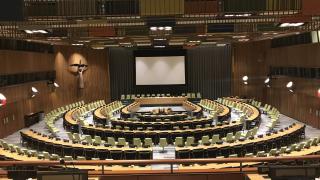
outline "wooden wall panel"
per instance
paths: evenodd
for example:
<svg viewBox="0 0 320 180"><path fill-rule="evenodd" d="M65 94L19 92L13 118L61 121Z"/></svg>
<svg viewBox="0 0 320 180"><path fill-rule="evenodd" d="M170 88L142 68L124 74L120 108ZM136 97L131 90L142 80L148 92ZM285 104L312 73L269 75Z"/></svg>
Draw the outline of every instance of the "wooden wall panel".
<svg viewBox="0 0 320 180"><path fill-rule="evenodd" d="M253 42L237 44L234 45L233 86L233 95L244 96L257 99L265 103L271 104L279 109L281 113L317 128L320 128L320 100L316 93L320 86L320 80L288 77L276 77L271 80L271 88L267 88L264 84L264 80L268 74L270 66L301 67L320 67L320 44L309 44L276 48L270 48L270 41L261 41L257 42ZM288 81L293 81L295 85L294 93L289 92L285 86ZM249 76L249 85L244 85L241 78L245 74Z"/></svg>
<svg viewBox="0 0 320 180"><path fill-rule="evenodd" d="M184 0L139 0L140 10L140 15L143 16L158 16L171 15L184 14Z"/></svg>
<svg viewBox="0 0 320 180"><path fill-rule="evenodd" d="M57 90L55 99L53 103L55 107L57 107L80 100L84 100L85 102L89 102L100 99L103 99L110 102L109 68L108 54L107 50L94 50L90 48L85 48L65 46L57 46L55 50L56 50L55 59L55 67L57 75L57 81L60 86ZM77 75L69 71L69 62L73 58L85 58L88 63L88 68L83 75L84 79L85 87L84 89L79 89Z"/></svg>
<svg viewBox="0 0 320 180"><path fill-rule="evenodd" d="M15 51L0 51L0 68L1 66L0 74L8 74L56 70L57 76L56 82L61 86L52 92L52 88L48 86L46 81L41 81L5 87L0 88L0 93L3 93L7 99L7 105L0 108L0 139L24 127L24 115L40 111L48 112L55 108L80 100L85 100L85 102L89 102L100 99L110 101L109 73L108 52L107 50L95 50L87 48L80 48L65 46L57 46L55 54ZM74 54L82 55L87 61L89 65L88 70L84 73L85 85L85 89L81 90L78 89L77 76L71 73L68 69L68 61L72 58ZM39 90L39 94L35 98L30 98L30 93L32 85Z"/></svg>
<svg viewBox="0 0 320 180"><path fill-rule="evenodd" d="M49 96L47 95L51 93L50 87L48 89L47 83L42 81L43 82L36 82L17 85L5 87L0 88L0 92L6 96L7 100L7 105L0 108L0 137L3 137L12 133L24 127L24 115L39 111L44 110L52 109L52 104ZM0 74L11 74L24 73L54 70L54 60L52 54L20 51L0 50L0 68L1 66ZM30 94L32 86L36 87L40 93L34 98L30 98Z"/></svg>

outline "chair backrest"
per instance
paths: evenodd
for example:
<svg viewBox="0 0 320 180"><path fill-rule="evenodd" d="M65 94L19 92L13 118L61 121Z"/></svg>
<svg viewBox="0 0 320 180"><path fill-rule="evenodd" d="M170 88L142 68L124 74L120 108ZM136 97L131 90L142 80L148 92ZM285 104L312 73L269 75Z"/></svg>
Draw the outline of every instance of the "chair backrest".
<svg viewBox="0 0 320 180"><path fill-rule="evenodd" d="M125 95L123 93L121 96L121 100L124 100L125 99Z"/></svg>
<svg viewBox="0 0 320 180"><path fill-rule="evenodd" d="M269 153L269 156L275 156L277 151L277 149L271 149Z"/></svg>
<svg viewBox="0 0 320 180"><path fill-rule="evenodd" d="M92 144L92 142L93 144L92 139L90 135L86 135L85 138L85 139L88 144Z"/></svg>
<svg viewBox="0 0 320 180"><path fill-rule="evenodd" d="M207 143L209 143L209 136L205 135L207 136L202 136L201 140L202 144Z"/></svg>
<svg viewBox="0 0 320 180"><path fill-rule="evenodd" d="M194 137L187 137L186 144L186 146L192 146L190 145L194 144Z"/></svg>
<svg viewBox="0 0 320 180"><path fill-rule="evenodd" d="M284 154L287 148L287 146L282 146L284 147L281 147L279 152L280 154Z"/></svg>
<svg viewBox="0 0 320 180"><path fill-rule="evenodd" d="M108 137L107 140L108 144L113 145L111 146L115 146L116 145L115 140L113 137Z"/></svg>
<svg viewBox="0 0 320 180"><path fill-rule="evenodd" d="M159 145L160 147L164 147L168 145L167 143L167 139L165 138L160 138Z"/></svg>
<svg viewBox="0 0 320 180"><path fill-rule="evenodd" d="M252 131L252 136L255 136L257 134L258 128L259 127L254 127Z"/></svg>
<svg viewBox="0 0 320 180"><path fill-rule="evenodd" d="M78 133L74 133L73 135L75 139L75 140L80 142L81 140L81 138L79 134Z"/></svg>
<svg viewBox="0 0 320 180"><path fill-rule="evenodd" d="M227 133L226 139L227 143L228 141L232 141L233 139L233 133Z"/></svg>
<svg viewBox="0 0 320 180"><path fill-rule="evenodd" d="M118 144L116 145L121 145L125 146L126 145L126 141L125 138L118 138Z"/></svg>
<svg viewBox="0 0 320 180"><path fill-rule="evenodd" d="M153 146L153 142L151 138L145 138L144 141L144 145L152 147Z"/></svg>
<svg viewBox="0 0 320 180"><path fill-rule="evenodd" d="M101 137L99 136L95 136L94 138L94 142L97 144L101 144Z"/></svg>
<svg viewBox="0 0 320 180"><path fill-rule="evenodd" d="M212 137L212 144L214 144L220 140L219 134L214 134Z"/></svg>
<svg viewBox="0 0 320 180"><path fill-rule="evenodd" d="M69 139L69 140L73 141L74 139L74 138L71 132L66 132Z"/></svg>
<svg viewBox="0 0 320 180"><path fill-rule="evenodd" d="M135 145L137 147L142 147L142 143L140 138L133 138L133 145Z"/></svg>
<svg viewBox="0 0 320 180"><path fill-rule="evenodd" d="M44 157L44 159L50 159L50 154L48 152L44 152L42 153Z"/></svg>
<svg viewBox="0 0 320 180"><path fill-rule="evenodd" d="M235 135L235 139L234 137L235 140L239 140L241 136L242 131L241 133L241 131L237 131Z"/></svg>
<svg viewBox="0 0 320 180"><path fill-rule="evenodd" d="M183 146L183 138L181 137L176 137L175 140L174 145L177 146Z"/></svg>
<svg viewBox="0 0 320 180"><path fill-rule="evenodd" d="M265 152L264 151L260 151L258 152L257 153L257 157L264 157L265 156Z"/></svg>

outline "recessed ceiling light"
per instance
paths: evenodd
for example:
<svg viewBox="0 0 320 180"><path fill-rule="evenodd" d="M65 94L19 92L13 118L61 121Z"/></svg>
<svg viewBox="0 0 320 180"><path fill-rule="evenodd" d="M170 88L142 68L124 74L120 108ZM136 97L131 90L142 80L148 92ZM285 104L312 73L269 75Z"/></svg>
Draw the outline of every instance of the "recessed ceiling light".
<svg viewBox="0 0 320 180"><path fill-rule="evenodd" d="M278 26L281 27L296 27L304 25L304 22L299 22L297 23L282 23Z"/></svg>
<svg viewBox="0 0 320 180"><path fill-rule="evenodd" d="M240 35L238 36L232 36L232 38L237 39L246 38L246 36L244 35Z"/></svg>
<svg viewBox="0 0 320 180"><path fill-rule="evenodd" d="M157 29L157 27L150 27L151 32L152 31L156 31Z"/></svg>
<svg viewBox="0 0 320 180"><path fill-rule="evenodd" d="M250 40L251 39L238 39L239 42L246 42Z"/></svg>
<svg viewBox="0 0 320 180"><path fill-rule="evenodd" d="M167 25L164 29L167 31L173 30L172 29L172 27L168 26Z"/></svg>
<svg viewBox="0 0 320 180"><path fill-rule="evenodd" d="M81 43L73 43L70 45L75 46L83 46L85 44Z"/></svg>
<svg viewBox="0 0 320 180"><path fill-rule="evenodd" d="M158 27L158 31L159 29L160 31L164 30L164 27Z"/></svg>
<svg viewBox="0 0 320 180"><path fill-rule="evenodd" d="M154 48L165 48L167 46L154 46Z"/></svg>

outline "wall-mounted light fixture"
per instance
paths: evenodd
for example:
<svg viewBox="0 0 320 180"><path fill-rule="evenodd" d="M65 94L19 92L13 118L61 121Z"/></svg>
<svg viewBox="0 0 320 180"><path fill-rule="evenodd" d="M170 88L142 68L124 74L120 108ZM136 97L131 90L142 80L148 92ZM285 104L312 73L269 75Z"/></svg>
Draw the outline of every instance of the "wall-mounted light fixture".
<svg viewBox="0 0 320 180"><path fill-rule="evenodd" d="M248 79L249 79L247 75L246 75L242 77L242 79L245 85L249 84L248 83Z"/></svg>
<svg viewBox="0 0 320 180"><path fill-rule="evenodd" d="M293 93L294 91L294 83L291 81L287 83L286 86L287 87L289 91Z"/></svg>
<svg viewBox="0 0 320 180"><path fill-rule="evenodd" d="M4 106L6 104L6 100L7 100L5 96L1 93L0 94L0 107Z"/></svg>
<svg viewBox="0 0 320 180"><path fill-rule="evenodd" d="M34 87L31 87L31 98L35 97L37 93L38 95L39 91Z"/></svg>

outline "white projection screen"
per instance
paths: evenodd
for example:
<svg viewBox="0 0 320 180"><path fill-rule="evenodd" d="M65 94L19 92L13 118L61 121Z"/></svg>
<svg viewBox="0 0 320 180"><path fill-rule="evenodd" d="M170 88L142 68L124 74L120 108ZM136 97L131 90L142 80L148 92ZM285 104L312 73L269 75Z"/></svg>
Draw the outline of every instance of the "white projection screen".
<svg viewBox="0 0 320 180"><path fill-rule="evenodd" d="M167 56L165 57L136 57L135 60L136 70L135 68L136 74L136 85L183 85L186 83L185 72L185 56Z"/></svg>

